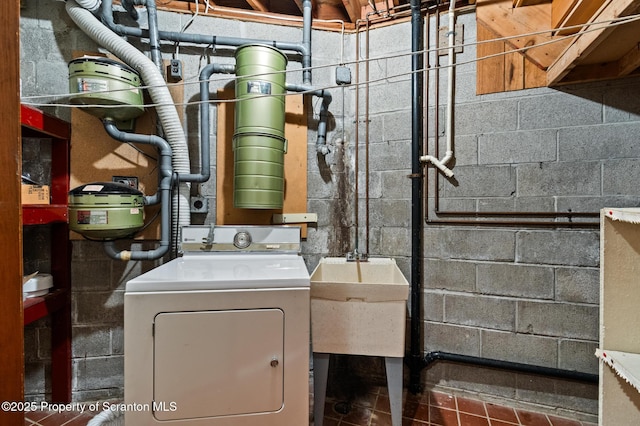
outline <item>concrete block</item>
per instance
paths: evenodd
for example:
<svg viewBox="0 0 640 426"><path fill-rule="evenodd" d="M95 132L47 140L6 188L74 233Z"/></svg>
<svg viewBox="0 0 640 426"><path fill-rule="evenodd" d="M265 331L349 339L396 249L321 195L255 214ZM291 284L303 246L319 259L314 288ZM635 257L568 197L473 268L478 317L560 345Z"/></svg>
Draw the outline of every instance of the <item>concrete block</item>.
<svg viewBox="0 0 640 426"><path fill-rule="evenodd" d="M477 290L483 294L487 294L520 297L521 298L544 299L553 299L554 295L554 272L552 268L544 267L514 264L486 263L477 266Z"/></svg>
<svg viewBox="0 0 640 426"><path fill-rule="evenodd" d="M363 152L368 140L368 144L383 142L385 138L384 128L385 124L385 116L378 114L376 115L369 115L368 122L362 117L358 123L358 134L359 140L358 142ZM366 155L362 154L361 158L364 159ZM368 139L367 138L367 131L368 133Z"/></svg>
<svg viewBox="0 0 640 426"><path fill-rule="evenodd" d="M597 163L572 162L574 163L555 163L521 164L517 165L518 179L518 196L547 196L554 195L559 196L563 195L580 196L595 196L600 195L601 185L600 169Z"/></svg>
<svg viewBox="0 0 640 426"><path fill-rule="evenodd" d="M111 353L115 355L120 355L124 354L124 327L119 325L111 328Z"/></svg>
<svg viewBox="0 0 640 426"><path fill-rule="evenodd" d="M517 261L523 263L556 265L597 267L599 263L599 234L594 231L519 231L517 235Z"/></svg>
<svg viewBox="0 0 640 426"><path fill-rule="evenodd" d="M73 313L76 325L91 325L96 326L101 325L122 324L124 319L124 292L118 291L112 292L82 292L74 293L73 299L74 305Z"/></svg>
<svg viewBox="0 0 640 426"><path fill-rule="evenodd" d="M412 128L410 111L406 110L404 111L397 111L389 112L383 115L383 139L389 141L410 141L412 136L411 134Z"/></svg>
<svg viewBox="0 0 640 426"><path fill-rule="evenodd" d="M555 196L541 197L526 197L518 196L516 199L516 207L517 211L544 212L555 211L556 198ZM563 210L558 207L558 212Z"/></svg>
<svg viewBox="0 0 640 426"><path fill-rule="evenodd" d="M105 255L103 245L101 242L95 242L87 240L73 240L72 243L73 248L72 251L72 262L83 262L89 260L105 260Z"/></svg>
<svg viewBox="0 0 640 426"><path fill-rule="evenodd" d="M406 41L411 40L411 24L407 22L396 25L383 27L374 31L370 31L370 57L376 57L385 56L385 54L397 54L402 52L409 53L411 45ZM364 39L365 35L361 33L361 40L360 45L363 50L365 46ZM410 62L410 55L405 55L406 60Z"/></svg>
<svg viewBox="0 0 640 426"><path fill-rule="evenodd" d="M634 96L629 96L629 93L635 93L639 88L637 79L631 78L619 79L618 84L612 84L603 92L604 121L608 123L617 122L636 121L640 120L640 100Z"/></svg>
<svg viewBox="0 0 640 426"><path fill-rule="evenodd" d="M557 158L557 130L546 130L509 132L497 133L491 133L478 136L478 164L506 164L536 162L544 162L555 161Z"/></svg>
<svg viewBox="0 0 640 426"><path fill-rule="evenodd" d="M455 324L493 329L511 331L515 329L516 311L516 305L515 300L511 299L481 296L479 295L467 295L445 294L445 322Z"/></svg>
<svg viewBox="0 0 640 426"><path fill-rule="evenodd" d="M73 391L96 390L106 388L123 387L124 383L124 356L110 356L108 357L86 358L74 359L72 363L72 367L76 382Z"/></svg>
<svg viewBox="0 0 640 426"><path fill-rule="evenodd" d="M474 212L478 210L478 200L469 198L439 198L438 204L438 212ZM438 215L435 209L435 200L433 196L428 199L428 214L430 219L436 219ZM447 218L443 216L442 220L446 220Z"/></svg>
<svg viewBox="0 0 640 426"><path fill-rule="evenodd" d="M367 181L367 174L361 173L357 176L358 180L358 192L360 199L366 200L367 196L371 199L378 199L382 197L381 176L381 172L371 172L371 170L368 174L368 184ZM364 161L361 165L362 168L359 170L364 170ZM362 205L365 203L361 203Z"/></svg>
<svg viewBox="0 0 640 426"><path fill-rule="evenodd" d="M455 137L454 158L454 162L455 166L459 166L478 165L478 137L475 135L462 135ZM446 138L440 138L440 143L439 154L440 158L443 158L446 152ZM431 154L435 156L435 153Z"/></svg>
<svg viewBox="0 0 640 426"><path fill-rule="evenodd" d="M599 269L595 268L557 268L556 273L555 300L562 301L580 303L598 304L600 299L599 297L600 273Z"/></svg>
<svg viewBox="0 0 640 426"><path fill-rule="evenodd" d="M37 330L38 356L39 360L50 360L52 352L52 342L51 327L47 325L48 326L39 327Z"/></svg>
<svg viewBox="0 0 640 426"><path fill-rule="evenodd" d="M61 76L68 76L68 66L65 62L61 63L56 61L44 61L39 64L36 73L36 90L38 95L58 95L62 93L68 93L68 78L61 78Z"/></svg>
<svg viewBox="0 0 640 426"><path fill-rule="evenodd" d="M79 402L96 401L100 402L107 401L124 401L124 389L121 387L114 387L112 388L108 388L92 390L74 390L72 396L72 401Z"/></svg>
<svg viewBox="0 0 640 426"><path fill-rule="evenodd" d="M461 261L449 261L437 259L425 259L424 268L424 287L431 289L445 289L449 291L460 291L471 292L475 290L476 282L476 264L471 262Z"/></svg>
<svg viewBox="0 0 640 426"><path fill-rule="evenodd" d="M556 339L531 335L515 333L510 333L488 330L482 330L482 356L488 358L548 367L556 367L558 352Z"/></svg>
<svg viewBox="0 0 640 426"><path fill-rule="evenodd" d="M428 290L423 293L423 310L424 320L429 321L442 323L444 320L444 294Z"/></svg>
<svg viewBox="0 0 640 426"><path fill-rule="evenodd" d="M73 332L72 355L75 358L82 358L98 356L104 356L111 355L110 342L110 331L108 327L90 327L73 327L72 333Z"/></svg>
<svg viewBox="0 0 640 426"><path fill-rule="evenodd" d="M51 385L49 379L51 371L50 363L39 363L26 363L24 371L24 388L25 400L29 400L29 396L35 396L35 401L39 395L40 399L38 402L42 401L42 395L51 391Z"/></svg>
<svg viewBox="0 0 640 426"><path fill-rule="evenodd" d="M82 262L72 262L71 267L71 274L74 292L81 292L101 290L109 290L111 287L111 261L105 254L102 260L89 260Z"/></svg>
<svg viewBox="0 0 640 426"><path fill-rule="evenodd" d="M588 212L596 213L600 211L600 209L607 207L633 207L640 206L640 196L636 195L607 195L609 196L595 197L557 197L557 211L565 211ZM595 219L593 218L587 219L592 221ZM579 218L575 218L576 222Z"/></svg>
<svg viewBox="0 0 640 426"><path fill-rule="evenodd" d="M404 226L408 227L410 219L410 200L373 199L369 201L370 209L370 217L371 223L393 227Z"/></svg>
<svg viewBox="0 0 640 426"><path fill-rule="evenodd" d="M515 261L515 232L510 230L482 229L475 230L467 229L443 228L427 227L424 234L424 240L425 256L446 259L490 260L495 261Z"/></svg>
<svg viewBox="0 0 640 426"><path fill-rule="evenodd" d="M394 141L389 140L385 142L371 144L370 149L370 170L377 171L406 170L410 164L411 154L411 145L410 140Z"/></svg>
<svg viewBox="0 0 640 426"><path fill-rule="evenodd" d="M605 161L603 165L602 177L603 193L610 195L632 195L636 196L640 195L640 187L635 184L640 176L640 159L626 159L622 160L613 160Z"/></svg>
<svg viewBox="0 0 640 426"><path fill-rule="evenodd" d="M483 368L471 365L443 362L437 362L434 367L439 367L442 372L439 376L431 378L432 383L443 387L442 391L448 394L450 388L459 389L464 389L475 394L491 395L490 400L495 400L495 398L506 398L510 400L514 400L516 395L516 373L506 370L501 370L489 368Z"/></svg>
<svg viewBox="0 0 640 426"><path fill-rule="evenodd" d="M517 376L517 400L524 404L532 404L536 406L548 406L551 415L580 419L590 423L597 423L597 407L598 403L597 392L597 385L588 383L548 378L543 376L522 374Z"/></svg>
<svg viewBox="0 0 640 426"><path fill-rule="evenodd" d="M563 129L558 130L558 156L560 161L593 161L607 159L636 158L640 156L640 147L634 142L640 128L640 122L630 122L632 123L605 124Z"/></svg>
<svg viewBox="0 0 640 426"><path fill-rule="evenodd" d="M498 102L478 102L456 105L455 124L455 136L466 135L483 134L493 132L513 131L517 129L518 123L517 113L518 109L516 100L507 100Z"/></svg>
<svg viewBox="0 0 640 426"><path fill-rule="evenodd" d="M375 85L370 85L370 95L369 106L371 114L382 113L394 111L406 110L407 106L411 101L411 82L408 77L402 80L393 79L388 81L383 84Z"/></svg>
<svg viewBox="0 0 640 426"><path fill-rule="evenodd" d="M564 303L546 302L518 301L517 332L531 334L590 340L598 340L598 321L599 315L597 306L589 306Z"/></svg>
<svg viewBox="0 0 640 426"><path fill-rule="evenodd" d="M25 363L33 362L37 362L39 360L38 351L38 330L33 323L24 327L24 359Z"/></svg>
<svg viewBox="0 0 640 426"><path fill-rule="evenodd" d="M502 198L482 198L477 201L477 212L512 212L516 211L516 198L512 197L504 197Z"/></svg>
<svg viewBox="0 0 640 426"><path fill-rule="evenodd" d="M474 166L463 166L461 167L455 167L455 185L449 184L444 184L444 192L441 194L445 197L507 197L515 194L516 188L516 177L515 168L508 166L494 166L490 167Z"/></svg>
<svg viewBox="0 0 640 426"><path fill-rule="evenodd" d="M589 125L602 122L602 107L600 102L596 102L589 99L576 96L571 96L564 93L557 93L548 95L533 97L527 97L520 100L519 105L519 129L538 129L568 127Z"/></svg>
<svg viewBox="0 0 640 426"><path fill-rule="evenodd" d="M379 174L381 182L381 196L386 198L397 199L411 199L411 180L408 176L410 172L409 170L398 170L396 171L382 172Z"/></svg>
<svg viewBox="0 0 640 426"><path fill-rule="evenodd" d="M433 351L439 351L476 356L480 356L480 329L473 327L466 327L457 325L437 323L429 321L425 321L424 326L424 334L425 348L426 352Z"/></svg>
<svg viewBox="0 0 640 426"><path fill-rule="evenodd" d="M380 229L380 249L379 253L391 256L409 256L411 251L411 239L410 230L406 227L395 227L385 226Z"/></svg>
<svg viewBox="0 0 640 426"><path fill-rule="evenodd" d="M558 366L562 369L578 371L593 374L598 374L598 359L595 355L595 351L598 346L598 342L593 342L573 340L561 340L559 343L559 349Z"/></svg>

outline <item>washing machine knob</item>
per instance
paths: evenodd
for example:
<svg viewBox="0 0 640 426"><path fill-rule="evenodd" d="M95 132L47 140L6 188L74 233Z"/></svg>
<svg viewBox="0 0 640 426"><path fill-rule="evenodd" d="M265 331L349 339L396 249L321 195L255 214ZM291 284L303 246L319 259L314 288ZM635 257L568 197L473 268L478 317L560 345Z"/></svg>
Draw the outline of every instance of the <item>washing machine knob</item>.
<svg viewBox="0 0 640 426"><path fill-rule="evenodd" d="M248 232L244 231L239 231L241 232L236 233L234 237L233 242L234 246L239 249L244 249L250 246L252 240L251 236Z"/></svg>

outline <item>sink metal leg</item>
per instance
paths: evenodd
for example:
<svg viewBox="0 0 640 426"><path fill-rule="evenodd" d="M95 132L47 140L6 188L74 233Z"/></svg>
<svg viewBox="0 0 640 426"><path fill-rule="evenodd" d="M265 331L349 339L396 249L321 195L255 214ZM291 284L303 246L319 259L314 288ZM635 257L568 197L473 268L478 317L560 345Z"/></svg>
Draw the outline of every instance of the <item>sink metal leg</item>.
<svg viewBox="0 0 640 426"><path fill-rule="evenodd" d="M313 352L313 359L314 397L314 426L322 426L323 424L324 411L328 374L330 355L329 353L317 353Z"/></svg>
<svg viewBox="0 0 640 426"><path fill-rule="evenodd" d="M385 357L385 363L387 379L387 384L391 410L392 424L394 426L402 426L402 404L403 382L403 358L395 357Z"/></svg>

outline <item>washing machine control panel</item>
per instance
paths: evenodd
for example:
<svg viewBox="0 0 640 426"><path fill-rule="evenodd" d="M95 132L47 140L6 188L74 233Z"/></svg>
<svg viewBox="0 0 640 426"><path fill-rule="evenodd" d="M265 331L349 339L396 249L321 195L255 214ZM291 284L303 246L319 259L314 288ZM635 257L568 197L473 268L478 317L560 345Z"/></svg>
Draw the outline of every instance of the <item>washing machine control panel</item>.
<svg viewBox="0 0 640 426"><path fill-rule="evenodd" d="M294 226L249 226L223 225L219 226L213 225L192 225L181 228L181 250L184 256L190 253L217 252L255 252L300 253L300 227Z"/></svg>

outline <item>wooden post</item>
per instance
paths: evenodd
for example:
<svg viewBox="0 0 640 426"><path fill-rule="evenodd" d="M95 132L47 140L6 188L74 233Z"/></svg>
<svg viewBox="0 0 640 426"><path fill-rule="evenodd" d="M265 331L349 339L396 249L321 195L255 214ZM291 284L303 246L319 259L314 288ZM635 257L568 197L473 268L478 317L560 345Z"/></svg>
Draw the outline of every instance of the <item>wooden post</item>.
<svg viewBox="0 0 640 426"><path fill-rule="evenodd" d="M11 401L19 402L23 400L24 392L24 345L22 303L22 238L20 193L21 151L19 77L19 0L0 1L0 50L5 57L4 68L0 82L0 91L4 98L0 105L0 124L3 130L0 140L0 228L0 336L0 402ZM24 425L24 420L22 411L9 411L4 404L0 410L0 425Z"/></svg>

